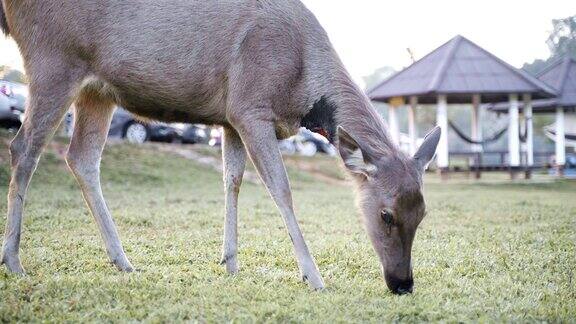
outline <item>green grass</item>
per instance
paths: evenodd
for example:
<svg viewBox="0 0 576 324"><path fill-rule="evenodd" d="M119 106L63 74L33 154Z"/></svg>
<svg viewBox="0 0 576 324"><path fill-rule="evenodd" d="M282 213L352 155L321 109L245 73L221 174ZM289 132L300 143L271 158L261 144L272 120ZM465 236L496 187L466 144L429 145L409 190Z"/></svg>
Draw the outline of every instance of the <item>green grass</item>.
<svg viewBox="0 0 576 324"><path fill-rule="evenodd" d="M576 322L576 248L576 183L562 182L515 184L487 181L480 184L459 180L444 185L432 176L426 189L429 212L417 235L414 250L415 294L399 297L389 293L380 274L377 259L361 226L350 187L319 181L314 174L290 168L298 218L327 285L324 292L313 292L300 281L289 238L276 209L261 186L246 183L241 194L239 234L241 274L229 277L219 263L223 217L223 193L220 175L181 158L159 154L146 147L114 145L107 148L103 160L103 189L118 226L129 257L139 271L132 274L118 273L108 262L95 224L88 212L75 183L61 158L62 144L51 147L42 160L31 186L27 202L21 254L28 276L13 276L0 267L0 322L25 321L71 322L84 321L197 321L282 322L482 321L535 321ZM5 215L8 168L7 149L4 135L0 140L0 214ZM336 163L323 159L323 176L341 177ZM2 215L0 227L6 223Z"/></svg>

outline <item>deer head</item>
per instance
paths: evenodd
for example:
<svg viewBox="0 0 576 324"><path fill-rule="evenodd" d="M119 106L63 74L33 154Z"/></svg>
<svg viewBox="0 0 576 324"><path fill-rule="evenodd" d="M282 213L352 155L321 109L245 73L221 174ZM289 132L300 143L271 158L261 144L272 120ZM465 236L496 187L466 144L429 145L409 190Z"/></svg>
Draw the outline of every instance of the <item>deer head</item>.
<svg viewBox="0 0 576 324"><path fill-rule="evenodd" d="M441 134L440 128L436 128L428 134L418 151L413 157L409 157L393 147L388 152L379 152L359 142L341 127L338 129L339 147L339 152L348 171L354 178L358 190L358 201L363 217L365 226L373 246L380 260L385 280L392 293L401 294L411 293L413 289L413 278L411 256L412 245L417 228L425 215L425 204L422 191L422 177L427 166L433 157Z"/></svg>

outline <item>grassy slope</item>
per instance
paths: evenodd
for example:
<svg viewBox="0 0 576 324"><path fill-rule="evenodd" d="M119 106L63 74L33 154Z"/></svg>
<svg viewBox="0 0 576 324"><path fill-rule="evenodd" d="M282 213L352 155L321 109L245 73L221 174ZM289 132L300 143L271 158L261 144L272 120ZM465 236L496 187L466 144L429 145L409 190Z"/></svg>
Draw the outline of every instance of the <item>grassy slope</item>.
<svg viewBox="0 0 576 324"><path fill-rule="evenodd" d="M203 169L184 159L156 154L145 148L117 144L106 149L103 163L104 189L130 259L141 270L133 274L119 274L108 264L96 226L85 207L75 183L60 158L52 151L44 156L30 190L23 236L22 257L29 276L21 277L8 274L0 267L0 322L18 320L80 321L87 320L162 320L319 321L445 320L452 321L481 320L533 320L576 321L575 247L576 235L576 184L567 182L541 185L480 185L431 183L427 188L429 214L418 233L414 249L416 292L410 296L396 297L388 292L380 275L376 258L357 218L350 187L320 183L306 173L290 170L300 223L328 287L323 293L312 292L299 281L289 239L276 210L263 189L246 183L241 194L240 249L241 275L228 277L219 264L223 211L223 200L220 177L217 173ZM7 149L0 137L0 196L5 197L8 182ZM0 199L0 215L6 212L5 199ZM6 221L2 215L0 226Z"/></svg>

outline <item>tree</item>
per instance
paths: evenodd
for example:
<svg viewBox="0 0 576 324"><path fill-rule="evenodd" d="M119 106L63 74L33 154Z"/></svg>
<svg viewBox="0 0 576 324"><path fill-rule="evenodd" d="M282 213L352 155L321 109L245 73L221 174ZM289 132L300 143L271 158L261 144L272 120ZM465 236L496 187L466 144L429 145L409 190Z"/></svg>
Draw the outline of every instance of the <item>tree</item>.
<svg viewBox="0 0 576 324"><path fill-rule="evenodd" d="M522 69L526 71L530 74L533 75L537 75L542 71L546 69L550 63L549 64L549 60L537 59L531 63L525 63Z"/></svg>
<svg viewBox="0 0 576 324"><path fill-rule="evenodd" d="M367 76L363 77L365 84L365 90L369 90L373 88L379 84L381 82L387 79L397 72L394 68L388 66L384 66L375 70L372 74Z"/></svg>
<svg viewBox="0 0 576 324"><path fill-rule="evenodd" d="M576 59L576 15L567 18L554 20L553 21L554 30L549 37L547 42L553 57L557 57L565 55L568 55Z"/></svg>
<svg viewBox="0 0 576 324"><path fill-rule="evenodd" d="M18 70L9 70L9 71L5 73L2 77L2 79L8 81L13 82L26 84L27 83L27 79L25 75L25 74Z"/></svg>
<svg viewBox="0 0 576 324"><path fill-rule="evenodd" d="M20 71L4 65L0 65L0 79L7 81L26 84L27 83L27 79L25 74L24 73Z"/></svg>
<svg viewBox="0 0 576 324"><path fill-rule="evenodd" d="M538 59L531 63L528 63L523 66L523 69L532 74L537 74L544 70L553 62L564 55L568 55L575 59L576 59L576 15L561 19L556 19L552 21L553 26L553 30L550 34L546 42L550 50L550 57L544 60Z"/></svg>

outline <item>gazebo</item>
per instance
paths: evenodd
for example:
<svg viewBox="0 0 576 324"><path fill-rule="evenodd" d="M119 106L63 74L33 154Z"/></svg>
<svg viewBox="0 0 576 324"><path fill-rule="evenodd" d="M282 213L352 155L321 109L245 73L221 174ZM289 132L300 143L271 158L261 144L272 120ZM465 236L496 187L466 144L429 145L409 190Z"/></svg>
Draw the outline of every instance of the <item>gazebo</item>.
<svg viewBox="0 0 576 324"><path fill-rule="evenodd" d="M555 114L556 120L554 130L552 131L555 137L555 147L556 163L559 175L563 174L566 157L565 149L566 145L565 120L565 113L576 113L576 61L570 57L566 56L554 62L536 77L550 86L557 92L557 97L550 99L534 101L532 106L534 114ZM502 104L491 105L488 109L496 112L507 113L509 109L508 105ZM528 106L520 105L520 111L525 111ZM531 155L528 155L529 160Z"/></svg>
<svg viewBox="0 0 576 324"><path fill-rule="evenodd" d="M514 176L521 165L520 150L519 109L519 100L523 101L527 108L523 112L531 126L531 100L555 98L555 91L543 82L508 64L464 37L458 35L418 61L379 84L367 93L371 100L389 104L389 126L394 140L399 141L399 130L397 116L398 108L408 102L408 116L410 144L410 154L416 151L417 132L416 125L416 112L418 104L437 104L437 125L442 128L442 134L437 153L437 167L443 175L449 171L448 120L447 108L449 104L473 104L471 137L476 142L472 147L473 151L481 155L483 138L482 131L482 103L495 103L508 101L509 122L508 133L508 166ZM532 152L532 127L528 126L528 151Z"/></svg>

